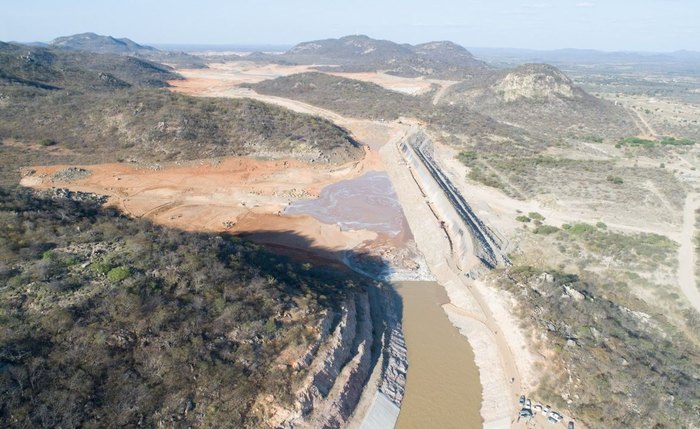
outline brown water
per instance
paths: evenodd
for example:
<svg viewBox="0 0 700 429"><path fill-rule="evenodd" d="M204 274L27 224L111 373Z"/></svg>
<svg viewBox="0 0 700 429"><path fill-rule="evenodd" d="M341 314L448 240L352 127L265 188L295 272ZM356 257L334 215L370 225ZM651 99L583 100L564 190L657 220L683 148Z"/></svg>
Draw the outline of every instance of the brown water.
<svg viewBox="0 0 700 429"><path fill-rule="evenodd" d="M441 306L449 301L444 289L435 282L400 282L395 285L403 301L403 325L407 348L409 364L405 394L401 407L396 429L459 428L482 428L483 422L479 412L481 404L481 387L472 349L467 341L449 321Z"/></svg>

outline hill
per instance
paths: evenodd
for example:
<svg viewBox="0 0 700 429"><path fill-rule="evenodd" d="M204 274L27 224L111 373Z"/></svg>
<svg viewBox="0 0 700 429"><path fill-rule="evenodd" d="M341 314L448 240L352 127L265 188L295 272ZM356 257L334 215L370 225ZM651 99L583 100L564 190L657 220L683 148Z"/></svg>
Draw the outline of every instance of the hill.
<svg viewBox="0 0 700 429"><path fill-rule="evenodd" d="M406 44L399 44L385 40L377 40L361 35L343 37L339 39L327 39L300 43L282 55L256 55L257 59L296 64L314 64L324 66L332 66L332 70L349 72L382 71L392 74L411 77L424 76L448 79L460 79L479 73L487 68L486 64L476 59L465 48L450 42L432 42L414 46Z"/></svg>
<svg viewBox="0 0 700 429"><path fill-rule="evenodd" d="M181 78L170 67L146 60L125 56L106 54L89 54L84 52L62 50L53 48L31 47L0 42L0 91L11 91L19 87L43 89L75 89L89 90L124 88L132 86L163 87L167 86L167 81Z"/></svg>
<svg viewBox="0 0 700 429"><path fill-rule="evenodd" d="M59 37L50 42L50 45L55 47L80 50L98 53L129 54L157 51L153 47L141 45L127 38L115 38L111 36L104 36L89 32L87 33L77 34L69 36Z"/></svg>
<svg viewBox="0 0 700 429"><path fill-rule="evenodd" d="M417 97L389 90L375 84L316 72L306 72L277 78L246 86L260 93L293 99L335 111L347 116L377 120L392 120L403 116L420 119L440 134L448 134L459 137L449 139L450 143L461 147L465 142L478 144L481 149L487 152L521 151L537 144L527 131L495 120L463 105L440 104L436 106L432 103L434 91ZM503 141L515 143L504 147Z"/></svg>
<svg viewBox="0 0 700 429"><path fill-rule="evenodd" d="M223 156L246 155L270 158L291 158L324 163L341 163L361 158L364 151L346 131L325 120L256 101L189 97L156 89L179 77L168 67L140 59L110 54L87 54L83 52L0 44L0 152L6 162L0 173L3 183L16 183L18 177L16 168L23 165L67 163L95 163L125 161L144 163L189 160Z"/></svg>
<svg viewBox="0 0 700 429"><path fill-rule="evenodd" d="M99 35L91 32L59 37L50 42L47 46L63 49L105 54L127 55L175 65L182 68L202 68L206 66L203 60L195 56L183 52L175 51L162 51L150 46L142 45L127 38L115 38L111 36Z"/></svg>
<svg viewBox="0 0 700 429"><path fill-rule="evenodd" d="M112 162L128 160L141 163L191 160L225 156L258 156L266 158L293 158L324 163L340 163L361 158L363 149L344 130L323 119L296 113L283 108L247 99L242 100L194 98L162 91L140 89L81 95L55 94L11 104L0 112L0 138L11 138L28 143L45 141L73 152L81 162Z"/></svg>
<svg viewBox="0 0 700 429"><path fill-rule="evenodd" d="M302 264L264 251L260 247L228 236L187 233L158 227L146 221L124 217L112 209L104 209L95 195L57 191L36 195L27 190L0 188L0 215L4 225L0 232L0 377L0 426L7 428L36 427L158 427L271 427L265 409L293 409L301 382L315 375L310 363L319 347L338 339L326 331L340 325L340 307L355 296L365 296L366 281L348 272ZM345 316L354 327L354 313ZM317 377L332 384L333 377ZM363 383L350 377L347 382Z"/></svg>
<svg viewBox="0 0 700 429"><path fill-rule="evenodd" d="M544 64L525 64L509 70L498 71L454 85L442 99L442 104L463 105L500 121L515 125L528 130L533 133L551 137L563 136L576 137L588 137L616 139L636 133L634 125L627 112L620 106L594 97L575 85L571 79L555 67Z"/></svg>

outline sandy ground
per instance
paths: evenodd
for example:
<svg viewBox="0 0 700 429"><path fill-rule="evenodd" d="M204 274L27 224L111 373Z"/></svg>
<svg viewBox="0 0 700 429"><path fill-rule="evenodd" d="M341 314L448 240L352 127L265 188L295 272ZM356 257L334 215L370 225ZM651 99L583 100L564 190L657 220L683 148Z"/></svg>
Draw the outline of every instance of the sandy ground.
<svg viewBox="0 0 700 429"><path fill-rule="evenodd" d="M420 95L429 92L435 85L442 90L457 82L432 79L427 79L423 77L414 78L395 76L380 72L366 72L364 73L328 73L328 74L351 79L374 83L387 89L411 95Z"/></svg>
<svg viewBox="0 0 700 429"><path fill-rule="evenodd" d="M289 235L285 239L281 232L291 232L297 237L306 239L314 246L332 251L347 250L359 245L365 241L377 238L377 234L370 231L341 231L338 226L322 224L309 216L279 216L292 200L317 196L322 188L337 181L358 176L368 170L375 170L379 162L375 153L368 151L364 160L340 166L313 166L297 161L267 161L236 157L221 160L192 162L187 165L165 165L157 169L121 164L108 164L80 166L92 173L87 177L69 182L56 181L50 176L68 166L33 167L24 170L23 185L37 188L66 187L72 190L108 195L110 203L133 217L145 217L163 225L191 231L227 231L239 234L252 234L264 241L277 237L281 245L294 245ZM31 176L25 174L30 170L35 171Z"/></svg>
<svg viewBox="0 0 700 429"><path fill-rule="evenodd" d="M228 88L245 83L257 83L261 81L294 74L315 71L313 65L303 65L295 66L271 64L260 64L248 61L235 61L222 63L208 63L209 69L182 69L176 70L190 81L207 80L220 89ZM419 95L429 92L435 84L441 91L457 82L433 79L401 77L379 72L348 73L344 72L326 72L330 75L374 83L387 89L411 95ZM177 81L170 83L178 87Z"/></svg>
<svg viewBox="0 0 700 429"><path fill-rule="evenodd" d="M289 75L311 71L313 66L308 65L294 66L272 64L268 65L263 65L249 61L233 61L235 62L213 63L209 63L207 69L179 69L178 72L189 80L198 79L205 79L219 86L228 87L245 83L256 83L266 80Z"/></svg>

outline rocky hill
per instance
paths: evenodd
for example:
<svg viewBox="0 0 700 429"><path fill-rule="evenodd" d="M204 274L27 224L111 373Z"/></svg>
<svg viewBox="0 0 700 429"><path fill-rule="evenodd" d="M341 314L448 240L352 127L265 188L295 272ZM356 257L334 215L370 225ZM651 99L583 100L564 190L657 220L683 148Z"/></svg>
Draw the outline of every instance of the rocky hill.
<svg viewBox="0 0 700 429"><path fill-rule="evenodd" d="M0 169L0 182L16 183L19 178L16 170L19 166L64 163L94 163L123 161L142 162L182 161L223 156L245 155L269 158L294 158L310 162L342 163L361 158L364 151L346 131L325 120L252 100L197 98L175 94L156 88L167 85L167 80L180 78L169 67L140 59L110 54L87 54L83 52L0 43L0 152L7 168Z"/></svg>
<svg viewBox="0 0 700 429"><path fill-rule="evenodd" d="M453 86L442 100L443 104L466 106L500 121L515 125L541 135L548 136L597 137L614 139L636 133L634 125L628 114L622 107L594 97L575 85L571 79L555 67L544 64L525 64L514 69L488 73Z"/></svg>
<svg viewBox="0 0 700 429"><path fill-rule="evenodd" d="M537 144L536 140L530 138L529 133L523 129L499 122L464 105L439 104L438 106L433 105L434 92L418 96L413 96L389 90L373 83L366 82L315 72L307 72L276 78L247 86L260 93L293 99L335 111L347 116L377 120L392 120L403 116L420 119L434 130L442 134L448 134L460 137L448 140L459 147L465 142L479 144L482 150L504 152L503 141L510 142L507 150L520 150Z"/></svg>
<svg viewBox="0 0 700 429"><path fill-rule="evenodd" d="M143 59L109 54L90 54L83 52L4 43L0 42L0 91L9 92L22 87L44 89L73 89L90 90L124 88L134 86L163 87L167 86L167 81L181 78L170 67Z"/></svg>
<svg viewBox="0 0 700 429"><path fill-rule="evenodd" d="M150 46L139 44L128 38L115 38L111 36L100 35L90 32L60 37L50 42L48 46L57 48L96 53L107 54L125 55L142 58L174 65L184 68L201 68L206 67L204 61L197 57L183 52L162 51Z"/></svg>
<svg viewBox="0 0 700 429"><path fill-rule="evenodd" d="M429 76L437 78L461 79L479 73L487 68L486 64L476 59L465 48L450 42L432 42L419 45L398 44L387 40L378 40L361 35L343 37L339 39L329 39L300 43L281 56L258 56L258 59L286 62L296 64L311 64L333 66L333 70L352 72L375 71L384 71L391 74L414 77L419 76Z"/></svg>
<svg viewBox="0 0 700 429"><path fill-rule="evenodd" d="M222 427L340 427L348 419L374 366L380 365L381 341L391 337L383 321L387 313L367 280L347 271L300 263L264 251L260 247L230 236L189 233L158 227L144 220L132 219L100 206L102 199L94 195L54 190L37 195L27 190L0 188L0 283L0 395L0 426L5 428L94 426L199 428Z"/></svg>
<svg viewBox="0 0 700 429"><path fill-rule="evenodd" d="M69 36L59 37L50 42L50 45L55 47L80 50L98 53L127 54L131 54L157 51L153 47L141 45L127 38L115 38L111 36L104 36L89 32Z"/></svg>

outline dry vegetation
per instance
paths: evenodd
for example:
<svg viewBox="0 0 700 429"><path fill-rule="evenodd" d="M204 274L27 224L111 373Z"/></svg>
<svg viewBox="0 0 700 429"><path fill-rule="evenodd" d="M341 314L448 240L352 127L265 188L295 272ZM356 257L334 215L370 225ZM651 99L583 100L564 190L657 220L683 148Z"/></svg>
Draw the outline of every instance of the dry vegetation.
<svg viewBox="0 0 700 429"><path fill-rule="evenodd" d="M291 158L314 160L320 162L345 162L362 157L362 150L346 131L323 119L292 112L286 109L251 100L212 99L191 97L158 90L141 89L79 95L63 93L25 99L12 100L0 113L0 137L25 142L38 142L47 139L59 146L81 154L88 159L82 162L111 162L131 159L142 162L186 160L238 155L269 156L284 154Z"/></svg>
<svg viewBox="0 0 700 429"><path fill-rule="evenodd" d="M570 159L541 155L526 157L510 157L482 154L472 151L463 151L459 157L469 168L469 179L500 189L510 196L520 199L531 199L545 195L553 197L556 202L571 209L576 205L585 205L599 213L600 217L628 212L629 207L634 207L636 214L650 222L679 224L686 188L673 173L664 168L626 167L613 160Z"/></svg>
<svg viewBox="0 0 700 429"><path fill-rule="evenodd" d="M502 275L499 283L518 298L517 310L526 329L532 331L535 347L548 357L546 371L536 395L545 401L570 410L571 414L588 426L604 428L621 426L666 428L691 427L700 425L699 392L696 387L700 380L700 351L696 342L688 341L687 335L645 302L630 294L624 284L590 271L584 271L579 275L562 273L555 270L528 266L517 266ZM700 320L694 312L693 327L697 331Z"/></svg>
<svg viewBox="0 0 700 429"><path fill-rule="evenodd" d="M160 228L146 221L133 220L99 206L99 199L84 194L56 193L36 197L30 191L1 189L0 218L3 224L0 234L0 370L0 425L4 427L97 427L102 426L247 427L262 425L251 406L260 395L271 395L282 405L291 399L291 386L305 375L276 360L285 349L305 349L316 333L312 328L326 310L343 301L342 297L360 287L361 281L347 273L299 264L263 251L260 247L226 236L187 233Z"/></svg>
<svg viewBox="0 0 700 429"><path fill-rule="evenodd" d="M363 288L363 280L344 270L312 267L266 252L260 247L226 235L197 234L159 227L101 207L102 198L58 190L40 196L14 187L0 189L0 353L0 427L222 427L259 427L265 424L258 405L263 398L268 407L293 407L293 391L306 374L285 357L302 356L319 334L314 325L337 305ZM306 161L330 163L359 159L364 151L346 131L325 120L256 101L194 98L156 89L179 77L166 67L134 58L0 44L0 179L4 185L17 184L19 167L40 164L81 164L121 161L143 162L180 161L235 155L294 158ZM70 180L90 173L78 168L60 171L55 179ZM288 237L302 243L304 237Z"/></svg>
<svg viewBox="0 0 700 429"><path fill-rule="evenodd" d="M554 226L536 212L518 217L526 225L518 237L520 250L511 256L515 266L493 275L494 281L517 297L516 309L533 340L533 348L548 358L536 397L567 409L589 427L641 426L656 427L692 427L700 422L699 395L694 387L700 380L700 339L697 335L700 319L679 294L675 281L677 243L657 234L625 234L609 231L605 224L591 225L583 223Z"/></svg>
<svg viewBox="0 0 700 429"><path fill-rule="evenodd" d="M529 147L537 144L525 131L496 121L464 106L433 105L432 101L435 91L425 94L413 96L389 90L372 83L318 73L300 73L245 86L249 87L262 94L284 97L300 101L337 112L345 116L377 120L392 120L402 117L418 118L438 133L447 133L454 136L447 142L460 146L466 143L478 144L490 151L501 151L504 142L515 152L521 153Z"/></svg>

